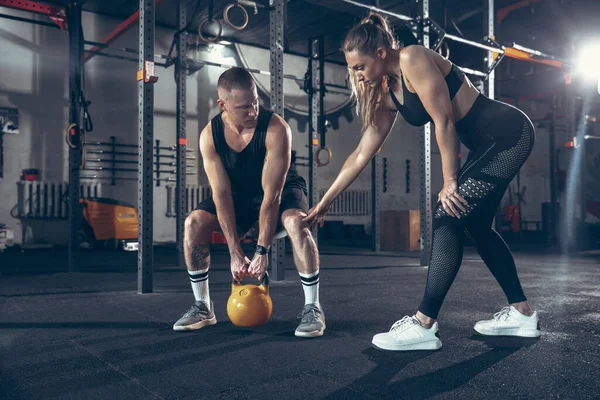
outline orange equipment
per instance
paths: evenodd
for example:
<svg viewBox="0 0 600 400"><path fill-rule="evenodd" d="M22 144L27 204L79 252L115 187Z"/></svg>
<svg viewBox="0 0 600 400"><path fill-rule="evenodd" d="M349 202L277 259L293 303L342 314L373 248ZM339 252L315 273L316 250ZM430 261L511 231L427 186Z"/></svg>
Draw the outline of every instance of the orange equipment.
<svg viewBox="0 0 600 400"><path fill-rule="evenodd" d="M138 218L137 209L133 206L129 204L106 198L92 197L80 199L83 217L87 225L84 230L96 242L100 241L117 243L123 241L133 240L137 241L138 237Z"/></svg>
<svg viewBox="0 0 600 400"><path fill-rule="evenodd" d="M242 285L238 282L232 282L232 291L227 304L227 312L230 319L233 324L240 327L254 327L263 325L267 323L271 316L273 307L269 292L269 280L266 273L261 284L262 285L250 284Z"/></svg>

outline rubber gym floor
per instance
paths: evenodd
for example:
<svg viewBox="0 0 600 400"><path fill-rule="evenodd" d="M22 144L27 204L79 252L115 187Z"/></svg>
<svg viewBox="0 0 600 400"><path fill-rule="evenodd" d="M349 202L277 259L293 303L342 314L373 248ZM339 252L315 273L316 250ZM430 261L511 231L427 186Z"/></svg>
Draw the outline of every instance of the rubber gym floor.
<svg viewBox="0 0 600 400"><path fill-rule="evenodd" d="M253 329L238 328L229 323L225 307L231 289L228 256L213 253L210 286L218 323L195 332L174 332L171 325L191 304L193 297L185 269L174 266L174 251L155 249L154 293L138 295L136 253L82 253L78 272L66 273L66 252L3 253L0 262L0 399L469 399L597 399L600 387L600 253L585 253L566 259L553 255L524 251L514 251L525 292L540 316L543 333L541 339L487 338L475 334L473 324L480 319L489 318L505 304L504 296L486 267L472 249L466 249L463 265L443 307L439 322L443 348L434 352L386 352L371 347L372 335L389 329L394 321L414 311L422 296L427 270L419 266L418 254L354 252L346 248L323 251L319 295L328 321L325 336L311 340L294 337L298 314L303 304L303 292L290 254L287 258L286 281L270 284L274 310L269 324Z"/></svg>

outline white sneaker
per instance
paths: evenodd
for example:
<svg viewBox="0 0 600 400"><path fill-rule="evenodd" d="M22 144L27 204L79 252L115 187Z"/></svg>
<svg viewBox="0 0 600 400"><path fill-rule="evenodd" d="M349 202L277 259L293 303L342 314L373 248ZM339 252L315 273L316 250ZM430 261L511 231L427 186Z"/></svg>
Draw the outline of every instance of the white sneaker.
<svg viewBox="0 0 600 400"><path fill-rule="evenodd" d="M477 322L474 327L475 331L483 335L496 336L509 336L530 337L532 338L540 336L539 321L537 312L533 312L532 316L525 316L512 306L508 307L504 307L501 311L494 314L494 318L490 320L485 320Z"/></svg>
<svg viewBox="0 0 600 400"><path fill-rule="evenodd" d="M389 332L377 334L373 337L372 343L378 348L385 350L403 351L416 350L436 350L441 348L442 344L438 336L438 325L436 321L429 329L424 328L416 317L406 316L393 324Z"/></svg>

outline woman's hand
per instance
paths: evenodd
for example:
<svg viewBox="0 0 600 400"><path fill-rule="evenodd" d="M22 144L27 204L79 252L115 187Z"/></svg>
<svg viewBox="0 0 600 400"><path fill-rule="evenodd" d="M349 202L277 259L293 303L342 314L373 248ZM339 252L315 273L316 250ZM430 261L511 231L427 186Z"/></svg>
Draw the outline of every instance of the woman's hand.
<svg viewBox="0 0 600 400"><path fill-rule="evenodd" d="M461 217L459 211L466 212L465 206L468 206L468 202L459 194L458 189L457 180L453 179L446 182L442 190L438 195L438 201L440 201L443 207L447 214L454 216L460 219Z"/></svg>
<svg viewBox="0 0 600 400"><path fill-rule="evenodd" d="M303 218L303 222L308 224L312 231L318 223L323 228L324 221L324 217L328 211L331 205L324 204L320 201L317 205L310 209L307 216Z"/></svg>

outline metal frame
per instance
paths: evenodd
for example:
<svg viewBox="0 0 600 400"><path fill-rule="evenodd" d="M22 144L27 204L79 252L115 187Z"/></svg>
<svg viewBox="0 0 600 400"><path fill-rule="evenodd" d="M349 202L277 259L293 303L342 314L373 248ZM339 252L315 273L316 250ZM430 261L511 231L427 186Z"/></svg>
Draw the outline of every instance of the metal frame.
<svg viewBox="0 0 600 400"><path fill-rule="evenodd" d="M285 41L285 33L287 25L287 0L270 0L269 4L272 8L270 14L270 33L269 37L270 45L270 106L271 110L283 118L285 109L284 104L284 95L283 84L284 74L283 69ZM285 238L274 239L270 249L271 279L275 281L285 280Z"/></svg>
<svg viewBox="0 0 600 400"><path fill-rule="evenodd" d="M556 248L558 243L557 239L558 219L558 208L557 175L556 171L557 167L556 140L557 129L556 128L557 121L558 101L557 97L555 94L552 99L551 124L549 134L549 160L550 182L550 194L551 198L549 227L544 227L547 231L547 244L552 248Z"/></svg>
<svg viewBox="0 0 600 400"><path fill-rule="evenodd" d="M486 83L486 96L494 100L495 96L495 68L501 59L499 55L498 60L494 60L494 51L488 50L486 58L486 70L489 71ZM484 0L485 4L484 11L484 25L487 31L487 40L494 40L495 36L495 19L494 0Z"/></svg>
<svg viewBox="0 0 600 400"><path fill-rule="evenodd" d="M431 145L432 123L427 123L421 128L420 143L420 224L420 266L428 266L431 256L433 209L431 183ZM420 43L428 49L430 46L429 27L424 23L425 19L429 18L429 0L422 0L422 17L418 29L418 38Z"/></svg>
<svg viewBox="0 0 600 400"><path fill-rule="evenodd" d="M317 91L321 92L322 83L321 78L322 74L321 71L322 67L321 62L323 46L321 38L312 38L308 40L309 62L309 70L310 84L308 92L309 112L309 133L307 136L308 141L307 145L308 151L309 177L308 187L309 199L309 209L320 202L317 169L317 161L316 154L319 148L320 138L319 109L320 111L319 101L322 95L317 95ZM318 228L313 234L315 242L318 246Z"/></svg>
<svg viewBox="0 0 600 400"><path fill-rule="evenodd" d="M499 54L494 61L494 52L489 49L484 60L485 68L487 69L488 73L487 79L483 81L483 91L485 95L493 99L495 95L495 68L503 58L503 54ZM490 42L494 40L495 36L495 17L494 0L483 0L484 4L483 15L483 24L484 30L487 34L486 39ZM500 218L494 217L493 225L499 231L501 222ZM501 215L501 206L499 206L496 214Z"/></svg>
<svg viewBox="0 0 600 400"><path fill-rule="evenodd" d="M154 84L146 79L147 70L146 61L154 62L155 8L154 0L140 0L139 35L139 69L143 76L138 83L138 102L139 106L138 137L139 148L138 179L138 216L139 220L138 281L138 294L150 293L153 291L153 154L154 126L153 122L154 116Z"/></svg>
<svg viewBox="0 0 600 400"><path fill-rule="evenodd" d="M575 211L570 210L575 208L575 204L570 202L571 194L567 195L563 194L564 198L564 205L561 206L557 221L558 231L562 233L557 235L557 240L559 243L560 253L567 254L572 250L571 245L573 238L572 224L575 219ZM575 137L577 134L577 97L573 82L570 78L570 83L564 85L564 108L565 108L567 132L569 132ZM568 170L574 168L573 161L573 157L564 168ZM553 124L556 128L556 116L554 115ZM558 206L555 202L551 207ZM571 190L565 190L568 192Z"/></svg>
<svg viewBox="0 0 600 400"><path fill-rule="evenodd" d="M70 106L69 121L77 133L70 138L74 147L69 147L69 184L68 188L69 210L68 228L69 232L68 255L68 272L74 272L77 262L77 255L79 251L80 207L79 203L80 171L82 156L81 144L82 119L82 106L81 102L83 59L82 10L82 2L76 0L70 4L68 13L69 55L69 98Z"/></svg>
<svg viewBox="0 0 600 400"><path fill-rule="evenodd" d="M377 152L371 161L371 208L372 228L371 249L375 252L380 251L381 248L380 243L380 197L381 181L380 176L381 166L380 168L381 160L381 156L380 152Z"/></svg>
<svg viewBox="0 0 600 400"><path fill-rule="evenodd" d="M592 124L586 116L587 112L583 110L581 111L586 113L581 116L582 124L583 125L577 132L576 139L580 141L578 147L574 150L580 152L579 163L578 168L580 172L579 175L579 220L575 229L575 243L572 248L572 252L581 251L588 249L588 233L586 228L587 206L587 163L587 143L586 136L592 136Z"/></svg>
<svg viewBox="0 0 600 400"><path fill-rule="evenodd" d="M176 233L177 265L181 266L185 265L184 250L184 234L186 214L186 198L185 194L186 184L186 152L187 148L186 125L186 98L187 66L186 62L187 54L187 34L184 30L187 24L187 19L186 0L179 0L178 5L178 27L179 31L177 35L177 58L175 66L176 70L176 110L177 126L176 181L175 196L176 206Z"/></svg>

